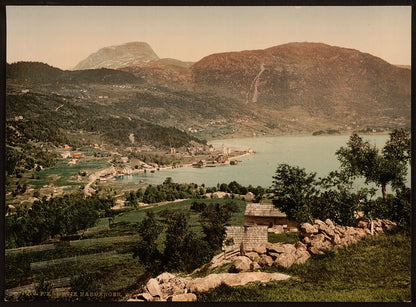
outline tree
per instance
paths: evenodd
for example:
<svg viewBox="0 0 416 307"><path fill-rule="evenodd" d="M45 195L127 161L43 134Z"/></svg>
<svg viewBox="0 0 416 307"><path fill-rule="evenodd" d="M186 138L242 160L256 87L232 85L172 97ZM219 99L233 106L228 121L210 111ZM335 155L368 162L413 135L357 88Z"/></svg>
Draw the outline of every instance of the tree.
<svg viewBox="0 0 416 307"><path fill-rule="evenodd" d="M312 217L310 205L315 199L318 193L316 186L316 173L307 173L305 169L297 166L291 166L287 164L280 164L276 170L273 182L271 189L274 196L273 204L283 212L287 214L288 219L293 220L299 223L310 221Z"/></svg>
<svg viewBox="0 0 416 307"><path fill-rule="evenodd" d="M157 273L160 271L162 263L161 262L161 254L158 248L157 244L157 240L159 236L163 230L163 226L158 223L153 212L148 211L145 219L139 223L138 228L138 232L142 239L135 248L133 252L133 258L138 257L140 261L147 269L153 273Z"/></svg>
<svg viewBox="0 0 416 307"><path fill-rule="evenodd" d="M222 245L224 240L226 236L226 224L231 219L232 213L238 211L238 207L235 202L231 201L223 205L218 204L220 203L211 204L204 208L201 214L201 221L203 232L205 236L204 240L209 244L213 251L221 250Z"/></svg>
<svg viewBox="0 0 416 307"><path fill-rule="evenodd" d="M407 173L407 164L410 159L410 137L409 133L402 129L393 131L390 135L390 139L386 143L381 153L377 147L371 145L356 134L351 135L346 147L342 147L337 150L336 154L341 165L343 171L352 177L360 176L365 178L366 183L372 182L381 187L382 196L385 201L386 197L386 187L388 183L396 190L404 187L405 177Z"/></svg>

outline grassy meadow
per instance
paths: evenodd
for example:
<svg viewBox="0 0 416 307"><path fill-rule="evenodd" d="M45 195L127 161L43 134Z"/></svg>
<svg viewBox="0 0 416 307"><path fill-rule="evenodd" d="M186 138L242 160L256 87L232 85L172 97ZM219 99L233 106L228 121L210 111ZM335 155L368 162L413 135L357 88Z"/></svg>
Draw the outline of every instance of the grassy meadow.
<svg viewBox="0 0 416 307"><path fill-rule="evenodd" d="M292 276L289 280L272 282L266 284L256 283L233 288L224 284L208 292L198 294L198 301L203 302L307 302L319 301L324 302L398 302L411 301L411 277L410 236L400 233L382 234L375 237L368 237L347 247L325 252L323 255L313 257L304 264L300 265L294 265L288 269L268 268L267 271L272 272L278 271ZM221 268L216 270L221 273Z"/></svg>

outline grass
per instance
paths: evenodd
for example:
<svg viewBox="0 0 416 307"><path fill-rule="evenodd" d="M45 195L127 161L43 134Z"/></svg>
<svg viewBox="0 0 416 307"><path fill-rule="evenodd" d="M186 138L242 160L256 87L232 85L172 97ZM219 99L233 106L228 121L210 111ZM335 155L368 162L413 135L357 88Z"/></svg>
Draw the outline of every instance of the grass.
<svg viewBox="0 0 416 307"><path fill-rule="evenodd" d="M199 224L199 214L189 209L194 200L185 201L157 206L149 206L122 213L115 217L115 223L108 229L104 226L108 225L108 218L102 218L99 224L104 228L85 233L84 240L72 241L68 244L57 244L53 250L36 250L13 254L9 252L6 257L6 288L10 288L30 284L42 271L49 280L71 276L83 273L93 274L98 283L102 285L104 291L118 291L134 287L141 279L145 271L138 260L132 258L132 251L139 239L137 235L137 225L145 216L147 211L152 210L158 215L165 209L176 211L189 212L191 228L198 233L202 230ZM236 200L240 210L233 215L230 224L235 225L244 225L245 201ZM41 270L30 270L30 263L45 262L50 265L41 266ZM117 254L110 257L94 257L94 254L111 252L116 250ZM207 203L225 203L227 199L203 199ZM73 257L74 262L69 258L63 265L62 261L48 262L54 259L59 259ZM162 234L159 241L163 241L164 235Z"/></svg>
<svg viewBox="0 0 416 307"><path fill-rule="evenodd" d="M222 285L206 293L201 293L197 296L199 301L210 302L258 301L267 302L295 301L299 302L314 301L339 302L352 301L358 302L402 301L410 301L411 297L410 286L410 237L401 233L394 234L382 234L376 237L368 237L348 247L330 251L324 254L310 259L303 265L295 265L288 269L271 268L267 271L279 271L293 276L288 280L263 284L257 283L235 288Z"/></svg>
<svg viewBox="0 0 416 307"><path fill-rule="evenodd" d="M6 255L6 264L5 268L6 282L6 288L16 287L20 285L24 285L30 283L32 280L32 273L30 269L30 263L34 263L56 259L101 253L115 251L120 254L131 252L137 243L138 237L133 235L132 237L119 239L120 238L109 238L111 242L103 242L102 239L94 240L85 240L86 242L73 243L72 245L63 245L65 244L56 245L55 249L42 251L26 252ZM84 263L85 268L87 269L89 265Z"/></svg>
<svg viewBox="0 0 416 307"><path fill-rule="evenodd" d="M198 278L207 276L211 274L215 274L226 273L230 272L230 269L235 266L234 265L233 263L228 263L221 266L211 269L206 267L202 267L201 270L198 271L191 274L190 273L190 277L194 278Z"/></svg>
<svg viewBox="0 0 416 307"><path fill-rule="evenodd" d="M115 222L109 230L105 230L86 235L85 237L92 238L127 235L137 233L137 223L143 220L146 215L146 212L153 211L158 217L162 211L167 209L176 212L182 212L189 213L189 223L193 231L197 233L201 233L202 229L199 222L199 213L189 209L195 199L173 203L169 203L162 205L151 205L127 212L123 212L115 217ZM239 207L239 211L233 214L229 224L232 225L244 225L244 215L246 203L241 200L234 200ZM205 199L196 201L202 201L208 204L214 203L218 203L222 204L230 200L228 199ZM104 225L109 222L107 218L103 218L98 223L98 225Z"/></svg>
<svg viewBox="0 0 416 307"><path fill-rule="evenodd" d="M299 241L299 233L295 232L287 232L285 233L276 234L274 233L268 233L268 242L273 243L279 243L277 242L288 243L293 244Z"/></svg>
<svg viewBox="0 0 416 307"><path fill-rule="evenodd" d="M111 166L105 160L101 159L89 159L81 158L78 165L67 166L67 160L59 160L54 167L43 170L39 172L40 179L27 181L34 187L39 188L52 182L53 182L55 186L62 186L81 185L81 183L76 181L73 177L77 175L81 171L87 171L92 172Z"/></svg>

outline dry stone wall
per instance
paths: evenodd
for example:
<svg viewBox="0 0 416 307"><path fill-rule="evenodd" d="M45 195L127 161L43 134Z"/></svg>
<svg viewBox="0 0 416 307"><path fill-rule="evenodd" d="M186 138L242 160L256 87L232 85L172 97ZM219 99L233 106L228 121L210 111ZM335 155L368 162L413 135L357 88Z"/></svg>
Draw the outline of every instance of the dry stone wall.
<svg viewBox="0 0 416 307"><path fill-rule="evenodd" d="M242 242L244 245L244 249L250 249L261 244L266 244L268 241L268 226L227 226L226 229L226 239L232 239L233 243L232 245L224 245L223 249L227 252L228 251L239 249Z"/></svg>

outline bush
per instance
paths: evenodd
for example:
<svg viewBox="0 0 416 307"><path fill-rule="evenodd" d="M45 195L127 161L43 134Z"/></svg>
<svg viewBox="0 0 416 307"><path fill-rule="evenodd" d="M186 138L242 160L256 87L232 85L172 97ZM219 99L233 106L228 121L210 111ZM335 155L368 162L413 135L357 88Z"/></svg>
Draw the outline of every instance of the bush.
<svg viewBox="0 0 416 307"><path fill-rule="evenodd" d="M92 294L86 296L94 297L95 295L94 293L100 291L101 289L100 285L97 284L95 279L93 275L89 274L81 273L81 274L71 277L70 284L70 292L75 292L77 296L81 296L81 293L92 293Z"/></svg>

